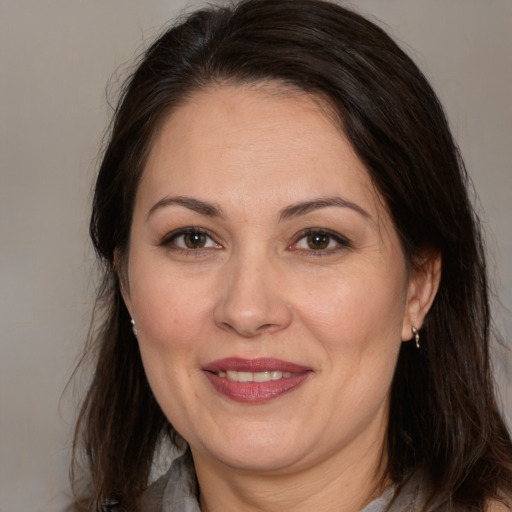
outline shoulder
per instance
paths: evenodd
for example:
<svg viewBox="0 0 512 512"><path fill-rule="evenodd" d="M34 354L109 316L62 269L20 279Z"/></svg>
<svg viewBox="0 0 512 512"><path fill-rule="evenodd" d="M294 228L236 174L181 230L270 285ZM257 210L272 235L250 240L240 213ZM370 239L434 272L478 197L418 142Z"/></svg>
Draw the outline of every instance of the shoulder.
<svg viewBox="0 0 512 512"><path fill-rule="evenodd" d="M161 512L165 511L186 512L200 512L198 501L197 483L191 454L188 451L182 455L177 457L173 460L167 473L162 476L148 487L141 499L139 505L141 512Z"/></svg>
<svg viewBox="0 0 512 512"><path fill-rule="evenodd" d="M169 479L169 475L167 474L161 477L149 486L144 493L139 504L141 512L160 512L162 504L163 498L167 483Z"/></svg>

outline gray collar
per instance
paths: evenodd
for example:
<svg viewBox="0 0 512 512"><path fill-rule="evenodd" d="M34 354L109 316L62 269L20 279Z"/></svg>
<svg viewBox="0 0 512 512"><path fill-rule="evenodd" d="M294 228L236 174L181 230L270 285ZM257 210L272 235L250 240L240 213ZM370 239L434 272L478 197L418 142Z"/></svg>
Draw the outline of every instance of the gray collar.
<svg viewBox="0 0 512 512"><path fill-rule="evenodd" d="M159 506L143 509L149 512L200 512L198 500L198 491L191 453L186 453L174 460L168 472L154 485L155 489L160 488L158 500ZM412 512L421 508L416 504L419 485L411 485L412 489L404 490L388 510L389 505L394 495L394 487L390 487L379 497L367 505L361 512Z"/></svg>

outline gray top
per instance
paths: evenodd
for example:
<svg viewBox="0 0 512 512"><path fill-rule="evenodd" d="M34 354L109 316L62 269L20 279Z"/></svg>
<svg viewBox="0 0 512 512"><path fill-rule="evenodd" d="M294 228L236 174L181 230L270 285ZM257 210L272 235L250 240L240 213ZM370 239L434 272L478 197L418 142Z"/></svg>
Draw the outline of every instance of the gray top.
<svg viewBox="0 0 512 512"><path fill-rule="evenodd" d="M197 484L191 457L188 453L174 460L169 471L149 488L142 502L142 512L200 512L197 496ZM424 503L425 493L420 482L416 479L409 484L396 498L390 508L388 508L394 496L394 487L390 487L379 497L367 505L361 512L420 512ZM433 512L438 508L434 506L428 510Z"/></svg>

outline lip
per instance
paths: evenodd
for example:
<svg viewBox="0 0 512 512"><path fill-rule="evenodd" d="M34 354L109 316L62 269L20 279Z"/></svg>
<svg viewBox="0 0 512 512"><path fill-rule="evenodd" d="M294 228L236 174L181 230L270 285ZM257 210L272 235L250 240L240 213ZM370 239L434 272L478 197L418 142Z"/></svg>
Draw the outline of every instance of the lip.
<svg viewBox="0 0 512 512"><path fill-rule="evenodd" d="M294 373L301 373L311 371L311 368L293 363L273 358L268 358L248 359L232 357L233 358L226 358L214 361L203 367L203 370L216 373L229 370L250 372L269 371L278 371Z"/></svg>
<svg viewBox="0 0 512 512"><path fill-rule="evenodd" d="M313 373L312 368L273 358L244 359L240 358L226 358L211 362L203 367L203 372L215 390L230 399L238 402L255 404L269 401L295 390L305 382ZM290 373L294 375L276 380L272 380L264 382L242 382L230 380L224 377L220 377L218 373L229 371L252 372L277 371Z"/></svg>

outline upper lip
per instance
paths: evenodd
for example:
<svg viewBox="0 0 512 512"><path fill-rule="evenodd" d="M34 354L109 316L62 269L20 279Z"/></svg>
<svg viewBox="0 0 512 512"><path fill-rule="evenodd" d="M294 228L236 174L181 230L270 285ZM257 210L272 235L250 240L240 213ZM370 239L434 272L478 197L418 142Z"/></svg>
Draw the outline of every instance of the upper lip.
<svg viewBox="0 0 512 512"><path fill-rule="evenodd" d="M203 370L215 373L221 372L225 372L230 370L246 372L280 371L294 373L303 373L307 371L311 371L311 368L294 363L273 358L267 358L247 359L235 357L231 357L213 361L204 366Z"/></svg>

